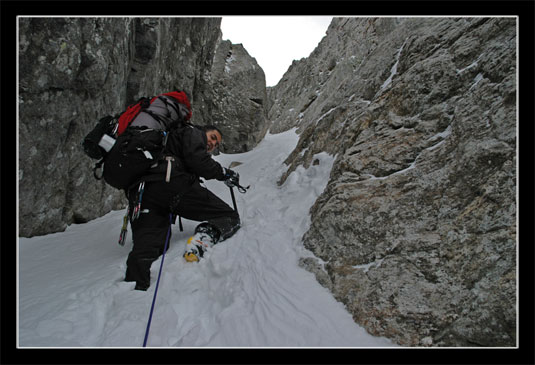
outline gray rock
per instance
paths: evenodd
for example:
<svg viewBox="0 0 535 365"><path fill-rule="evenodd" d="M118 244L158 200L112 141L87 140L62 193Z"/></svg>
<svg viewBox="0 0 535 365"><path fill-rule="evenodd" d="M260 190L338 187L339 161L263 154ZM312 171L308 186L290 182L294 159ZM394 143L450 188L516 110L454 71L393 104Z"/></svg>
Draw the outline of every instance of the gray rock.
<svg viewBox="0 0 535 365"><path fill-rule="evenodd" d="M219 127L225 137L221 151L227 153L237 153L249 151L261 141L268 129L267 116L267 94L265 76L263 71L254 58L250 56L241 44L233 44L229 41L220 41L214 59L212 70L213 89L212 108L212 116L213 124Z"/></svg>
<svg viewBox="0 0 535 365"><path fill-rule="evenodd" d="M327 187L311 209L311 225L302 240L313 256L300 259L301 265L311 271L370 333L386 337L406 346L516 346L516 24L514 18L335 18L322 41L309 57L293 63L277 86L266 89L262 71L242 46L221 41L218 18L20 18L19 139L19 198L20 235L26 237L60 231L69 224L83 222L124 206L123 194L93 180L92 162L79 148L82 139L102 115L117 113L139 97L179 87L188 92L194 105L193 123L213 123L223 129L225 136L224 152L242 152L255 146L269 127L272 134L297 127L301 139L286 161L289 170L280 178L281 185L296 167L313 165L316 153L327 152L336 156Z"/></svg>
<svg viewBox="0 0 535 365"><path fill-rule="evenodd" d="M301 261L351 312L355 320L373 334L387 337L406 346L516 346L516 26L514 18L335 18L323 40L308 58L293 63L279 84L269 90L271 132L297 127L300 134L298 145L286 161L289 170L281 178L281 185L297 166L309 166L317 153L325 151L337 156L326 189L311 209L312 223L303 238L304 244L318 259L308 257Z"/></svg>
<svg viewBox="0 0 535 365"><path fill-rule="evenodd" d="M92 173L93 161L83 154L81 141L103 115L119 113L138 98L180 88L190 95L194 111L192 122L201 124L210 119L212 94L211 67L216 46L220 36L220 18L19 18L19 68L19 104L20 108L19 131L19 235L25 237L60 231L70 224L84 222L125 206L123 194L94 179Z"/></svg>

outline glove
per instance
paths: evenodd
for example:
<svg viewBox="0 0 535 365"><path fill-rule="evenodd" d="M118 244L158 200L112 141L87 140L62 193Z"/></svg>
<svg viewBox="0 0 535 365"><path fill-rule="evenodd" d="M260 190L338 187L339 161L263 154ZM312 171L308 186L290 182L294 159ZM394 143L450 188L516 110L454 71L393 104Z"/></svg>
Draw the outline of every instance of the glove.
<svg viewBox="0 0 535 365"><path fill-rule="evenodd" d="M225 173L224 178L224 183L231 188L237 186L239 186L239 174L236 172L232 170L225 168L224 169Z"/></svg>

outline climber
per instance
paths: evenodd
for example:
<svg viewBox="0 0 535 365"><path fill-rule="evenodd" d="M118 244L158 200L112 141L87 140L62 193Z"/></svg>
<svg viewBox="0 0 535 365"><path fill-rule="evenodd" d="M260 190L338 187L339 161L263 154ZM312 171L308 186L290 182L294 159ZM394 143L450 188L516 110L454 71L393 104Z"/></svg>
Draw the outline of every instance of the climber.
<svg viewBox="0 0 535 365"><path fill-rule="evenodd" d="M149 173L162 175L162 179L148 179L126 192L131 212L141 202L135 219L130 218L133 235L133 248L128 257L125 281L136 281L135 290L147 290L150 285L150 266L163 252L170 223L170 214L173 221L179 216L188 219L201 222L195 229L194 234L187 242L184 258L189 262L198 261L211 246L232 236L240 228L240 219L238 213L206 188L202 186L200 178L224 181L226 185L232 187L239 184L239 175L230 169L224 168L212 158L211 153L222 143L222 132L214 126L201 127L187 124L169 132L166 144L166 158L155 167Z"/></svg>

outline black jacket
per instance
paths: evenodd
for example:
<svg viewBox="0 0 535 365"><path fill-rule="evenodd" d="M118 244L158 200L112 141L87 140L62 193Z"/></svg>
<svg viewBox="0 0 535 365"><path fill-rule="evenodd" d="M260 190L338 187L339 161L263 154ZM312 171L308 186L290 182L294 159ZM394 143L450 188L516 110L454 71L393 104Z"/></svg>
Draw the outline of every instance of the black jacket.
<svg viewBox="0 0 535 365"><path fill-rule="evenodd" d="M224 180L224 170L220 164L212 158L211 154L207 152L207 140L206 133L198 127L191 125L187 125L186 127L178 128L170 132L168 138L165 150L177 160L172 166L179 171L172 171L172 176L180 172L184 172L195 177L202 177L206 179L211 179Z"/></svg>

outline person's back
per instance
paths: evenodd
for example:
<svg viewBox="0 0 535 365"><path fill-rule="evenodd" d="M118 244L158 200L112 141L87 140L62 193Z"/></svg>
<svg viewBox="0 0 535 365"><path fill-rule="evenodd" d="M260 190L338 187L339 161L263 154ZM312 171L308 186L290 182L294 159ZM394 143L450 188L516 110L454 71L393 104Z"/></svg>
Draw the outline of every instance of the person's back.
<svg viewBox="0 0 535 365"><path fill-rule="evenodd" d="M127 261L126 281L136 281L136 290L146 290L150 285L150 266L163 252L171 217L180 216L184 218L201 222L195 229L195 235L188 240L184 256L187 261L198 261L211 246L232 236L240 227L239 214L218 197L201 185L199 178L238 181L238 175L231 170L223 168L210 154L221 141L221 132L214 127L204 128L188 125L183 125L170 131L167 137L164 160L150 171L151 175L150 179L135 186L127 192L130 207L136 207L140 213L138 217L130 220L133 233L134 246Z"/></svg>

